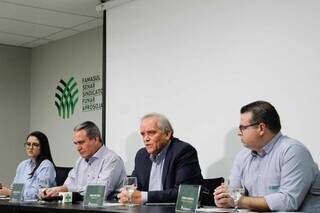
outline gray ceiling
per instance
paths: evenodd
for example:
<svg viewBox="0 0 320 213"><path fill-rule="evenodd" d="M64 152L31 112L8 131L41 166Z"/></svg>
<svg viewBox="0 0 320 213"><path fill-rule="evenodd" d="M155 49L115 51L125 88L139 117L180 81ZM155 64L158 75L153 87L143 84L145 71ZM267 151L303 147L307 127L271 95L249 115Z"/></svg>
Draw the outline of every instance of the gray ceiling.
<svg viewBox="0 0 320 213"><path fill-rule="evenodd" d="M17 46L28 47L32 48L49 42L70 36L89 29L97 27L102 25L102 12L96 12L96 5L100 3L100 0L0 0L0 44L4 44Z"/></svg>

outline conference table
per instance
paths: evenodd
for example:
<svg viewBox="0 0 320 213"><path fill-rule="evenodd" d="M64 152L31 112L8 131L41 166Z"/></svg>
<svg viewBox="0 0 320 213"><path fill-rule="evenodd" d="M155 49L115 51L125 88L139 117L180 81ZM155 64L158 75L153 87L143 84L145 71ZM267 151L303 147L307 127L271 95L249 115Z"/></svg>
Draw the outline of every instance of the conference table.
<svg viewBox="0 0 320 213"><path fill-rule="evenodd" d="M171 213L175 212L175 206L169 205L171 206L154 206L138 205L130 207L124 205L106 206L101 208L83 207L82 203L72 204L66 204L55 202L45 202L47 203L31 202L13 203L6 200L0 200L0 213L38 213L42 212L49 213L68 213L72 212L93 213L100 213L104 212L113 213L125 212L134 213Z"/></svg>
<svg viewBox="0 0 320 213"><path fill-rule="evenodd" d="M83 207L82 203L70 204L66 204L55 202L48 202L44 203L40 202L31 202L13 203L6 200L0 200L0 213L38 213L42 212L49 213L69 213L73 212L86 213L101 213L105 212L110 213L167 213L175 213L175 205L169 205L168 206L162 205L154 205L150 206L146 205L138 205L130 207L123 205L107 205L101 208ZM197 210L197 212L229 212L233 212L232 209L221 209L217 208L212 211L210 209L209 211L205 210L201 211L201 209ZM249 213L249 210L241 209L239 213Z"/></svg>

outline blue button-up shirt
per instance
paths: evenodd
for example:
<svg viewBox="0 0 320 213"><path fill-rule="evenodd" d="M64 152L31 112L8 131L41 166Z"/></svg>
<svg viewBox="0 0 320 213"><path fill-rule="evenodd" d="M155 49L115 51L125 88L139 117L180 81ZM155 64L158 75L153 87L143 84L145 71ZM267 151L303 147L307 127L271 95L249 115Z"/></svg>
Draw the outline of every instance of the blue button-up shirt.
<svg viewBox="0 0 320 213"><path fill-rule="evenodd" d="M55 169L54 166L51 161L47 160L43 160L39 166L34 173L34 174L31 179L29 173L31 173L32 172L36 165L34 161L35 160L28 159L23 161L18 165L13 183L24 183L25 185L23 196L24 201L25 200L33 200L38 198L38 192L40 188L45 187L52 187L56 185L55 179L56 175Z"/></svg>
<svg viewBox="0 0 320 213"><path fill-rule="evenodd" d="M248 196L259 197L264 197L269 207L273 211L287 211L298 210L305 198L318 189L319 194L319 170L310 153L304 145L295 140L283 135L279 132L270 142L263 147L261 152L257 153L246 148L239 152L235 160L231 172L230 181L230 185L235 186L244 186L248 193ZM318 205L320 201L320 196L317 204L310 205Z"/></svg>
<svg viewBox="0 0 320 213"><path fill-rule="evenodd" d="M150 155L150 160L152 161L152 165L150 173L149 184L148 192L149 191L162 191L163 189L162 178L164 162L165 162L165 159L170 142L161 150L161 152L156 155ZM142 201L143 203L147 202L147 192L142 192Z"/></svg>
<svg viewBox="0 0 320 213"><path fill-rule="evenodd" d="M90 159L86 160L84 158L80 157L77 161L74 167L70 172L64 184L68 189L70 191L75 191L84 194L85 191L88 184L102 184L106 185L106 197L113 191L120 189L126 176L126 173L122 159L115 153L109 149L104 146L102 146Z"/></svg>

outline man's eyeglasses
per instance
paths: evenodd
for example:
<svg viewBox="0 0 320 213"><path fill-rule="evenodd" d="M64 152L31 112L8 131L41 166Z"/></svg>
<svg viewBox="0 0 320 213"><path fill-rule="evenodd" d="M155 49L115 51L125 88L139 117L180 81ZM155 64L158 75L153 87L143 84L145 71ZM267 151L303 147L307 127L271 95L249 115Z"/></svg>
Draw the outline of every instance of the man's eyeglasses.
<svg viewBox="0 0 320 213"><path fill-rule="evenodd" d="M239 125L239 130L241 134L242 134L244 130L245 130L249 127L257 125L261 124L259 123L261 122L257 122L247 125Z"/></svg>
<svg viewBox="0 0 320 213"><path fill-rule="evenodd" d="M34 147L35 148L39 148L40 144L39 143L35 143L25 142L24 145L26 148Z"/></svg>

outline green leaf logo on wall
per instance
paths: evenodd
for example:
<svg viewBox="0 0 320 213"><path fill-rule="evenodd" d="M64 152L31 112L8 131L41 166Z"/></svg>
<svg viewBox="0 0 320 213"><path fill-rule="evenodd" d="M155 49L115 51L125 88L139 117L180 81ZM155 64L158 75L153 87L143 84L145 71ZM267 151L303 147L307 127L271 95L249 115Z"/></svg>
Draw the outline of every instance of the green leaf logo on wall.
<svg viewBox="0 0 320 213"><path fill-rule="evenodd" d="M79 91L77 87L77 83L74 78L75 77L71 77L66 83L62 78L59 82L60 83L56 88L57 90L55 94L56 99L55 104L57 108L59 116L63 118L63 119L67 119L71 117L70 116L74 114L74 110L77 103L79 99L78 94Z"/></svg>

